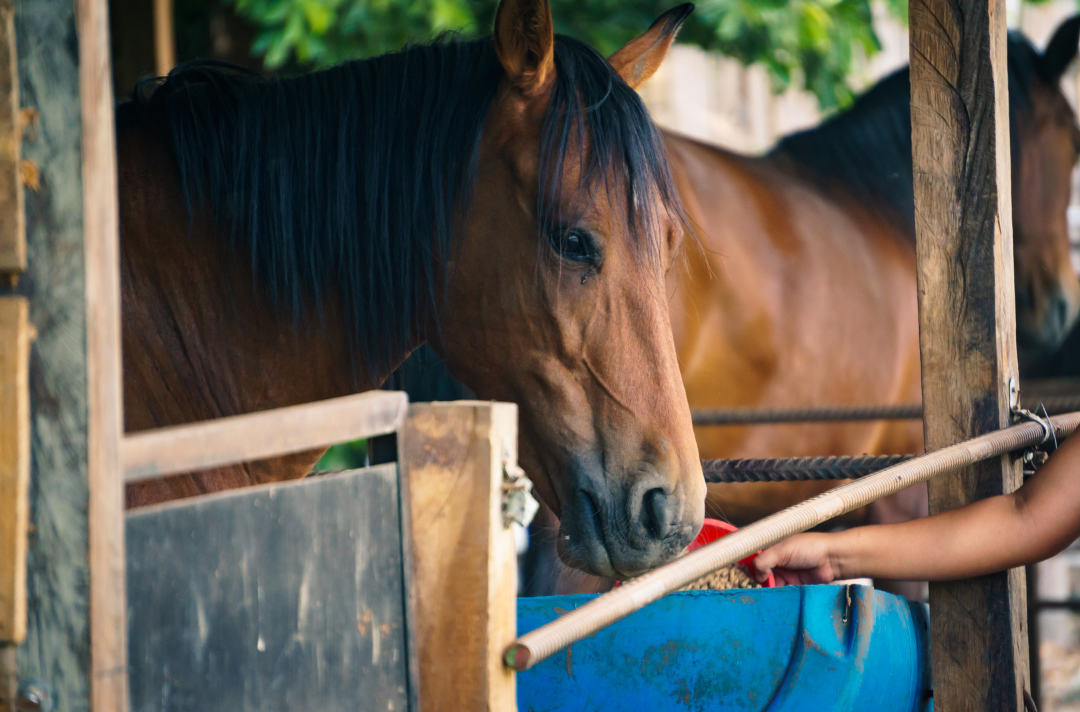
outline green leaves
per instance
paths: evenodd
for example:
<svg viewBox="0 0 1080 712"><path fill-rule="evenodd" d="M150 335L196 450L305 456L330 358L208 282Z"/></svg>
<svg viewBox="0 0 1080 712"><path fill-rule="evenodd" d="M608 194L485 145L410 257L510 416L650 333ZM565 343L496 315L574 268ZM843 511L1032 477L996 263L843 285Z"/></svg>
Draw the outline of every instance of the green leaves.
<svg viewBox="0 0 1080 712"><path fill-rule="evenodd" d="M798 81L817 96L823 108L827 109L850 102L854 95L847 81L857 49L867 58L880 50L880 42L873 28L870 3L866 0L704 0L698 6L691 41L708 49L717 50L746 64L760 62L768 69L777 90L782 90Z"/></svg>
<svg viewBox="0 0 1080 712"><path fill-rule="evenodd" d="M746 64L762 63L768 70L778 91L799 83L815 94L825 109L849 103L854 93L846 81L857 56L871 57L881 46L873 28L870 0L699 0L696 11L685 25L679 39L733 57ZM451 29L466 37L489 33L497 0L232 0L238 13L259 28L254 50L263 56L266 67L274 70L292 61L303 67L327 66L400 48L407 41L424 41ZM557 31L587 41L606 55L645 30L657 16L677 0L551 0ZM884 0L890 13L906 19L907 0Z"/></svg>

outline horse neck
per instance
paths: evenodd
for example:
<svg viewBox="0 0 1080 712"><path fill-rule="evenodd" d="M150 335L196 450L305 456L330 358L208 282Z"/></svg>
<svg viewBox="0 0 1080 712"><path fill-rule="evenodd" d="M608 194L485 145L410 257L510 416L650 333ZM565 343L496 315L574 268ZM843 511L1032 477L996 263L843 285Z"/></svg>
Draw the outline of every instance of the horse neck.
<svg viewBox="0 0 1080 712"><path fill-rule="evenodd" d="M414 345L407 346L383 372L371 373L366 363L356 361L348 344L346 325L336 301L327 297L321 312L313 309L298 319L270 306L256 285L251 268L211 230L197 226L188 235L186 215L173 176L158 167L169 164L167 155L146 142L133 151L133 136L122 132L119 136L120 159L121 261L125 428L129 432L207 420L331 398L377 387ZM301 477L308 473L323 452L311 451L274 459L128 485L128 507L148 505L209 492Z"/></svg>
<svg viewBox="0 0 1080 712"><path fill-rule="evenodd" d="M888 388L903 380L897 371L875 381L858 365L873 353L873 361L903 370L911 362L917 377L918 350L913 247L896 226L867 207L793 174L774 157L746 157L668 134L666 140L679 193L702 246L686 244L684 262L671 271L671 318L677 351L691 408L752 405L786 399L791 406L821 401L820 384L857 384L866 392L829 394L839 402L897 398ZM698 438L703 457L758 456L763 450L750 453L746 429L712 429ZM807 334L845 334L851 315L866 305L882 309L881 328L862 331L859 338L837 339L826 354L820 349L807 351ZM807 360L813 360L813 378L807 378ZM883 289L893 295L887 300L878 299Z"/></svg>
<svg viewBox="0 0 1080 712"><path fill-rule="evenodd" d="M168 236L132 228L127 222L122 250L122 275L125 429L131 431L188 423L332 398L375 388L390 372L370 374L364 363L355 363L346 338L345 322L329 299L321 314L309 314L298 320L269 307L259 295L248 268L224 275L220 243L204 233L189 240L181 227ZM316 450L274 459L140 483L128 487L128 506L141 506L214 491L301 477L310 472L323 450Z"/></svg>
<svg viewBox="0 0 1080 712"><path fill-rule="evenodd" d="M739 203L747 193L762 194L768 191L748 170L760 159L743 156L664 131L663 136L669 155L674 181L696 236L686 238L680 257L669 273L670 312L676 347L681 363L688 356L698 338L694 324L703 304L732 317L754 310L761 291L735 289L727 274L717 273L717 268L725 270L730 261L743 266L758 266L759 260L751 245L740 239L746 223L754 211Z"/></svg>

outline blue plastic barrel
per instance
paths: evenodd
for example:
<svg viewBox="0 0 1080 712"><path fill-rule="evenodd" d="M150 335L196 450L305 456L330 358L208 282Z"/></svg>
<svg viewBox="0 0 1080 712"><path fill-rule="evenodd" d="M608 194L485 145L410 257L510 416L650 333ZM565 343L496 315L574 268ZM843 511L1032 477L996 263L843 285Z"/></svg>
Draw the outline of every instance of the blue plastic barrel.
<svg viewBox="0 0 1080 712"><path fill-rule="evenodd" d="M926 712L930 709L927 612L925 606L868 587L832 585L714 592L686 592L669 595L517 676L518 712L647 712L712 710L788 712ZM518 599L518 632L525 633L594 598L592 594Z"/></svg>

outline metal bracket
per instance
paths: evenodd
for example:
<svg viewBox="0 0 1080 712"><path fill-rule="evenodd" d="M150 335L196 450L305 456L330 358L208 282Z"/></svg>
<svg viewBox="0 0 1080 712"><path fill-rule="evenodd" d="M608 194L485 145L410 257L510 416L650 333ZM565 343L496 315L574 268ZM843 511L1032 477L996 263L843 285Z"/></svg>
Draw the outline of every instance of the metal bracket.
<svg viewBox="0 0 1080 712"><path fill-rule="evenodd" d="M514 522L526 528L534 517L540 505L532 495L532 484L521 467L516 462L508 442L503 442L502 464L503 476L501 485L502 495L502 510L504 527L510 527Z"/></svg>
<svg viewBox="0 0 1080 712"><path fill-rule="evenodd" d="M1055 431L1044 406L1042 416L1023 408L1020 403L1021 392L1016 377L1011 377L1008 384L1010 416L1014 422L1026 421L1035 422L1043 428L1044 436L1040 444L1026 449L1022 455L1024 476L1031 476L1045 461L1049 455L1038 448L1052 440L1056 450L1057 442Z"/></svg>

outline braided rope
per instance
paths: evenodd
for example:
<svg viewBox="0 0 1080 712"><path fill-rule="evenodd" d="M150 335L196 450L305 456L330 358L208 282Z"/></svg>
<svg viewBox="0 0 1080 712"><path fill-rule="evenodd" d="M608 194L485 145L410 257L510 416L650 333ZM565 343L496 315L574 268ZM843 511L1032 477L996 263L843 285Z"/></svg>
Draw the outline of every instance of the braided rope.
<svg viewBox="0 0 1080 712"><path fill-rule="evenodd" d="M701 461L706 483L717 483L811 481L855 479L911 459L913 455L884 455L876 456L847 457L843 456L756 459L706 460Z"/></svg>
<svg viewBox="0 0 1080 712"><path fill-rule="evenodd" d="M811 423L818 422L846 422L892 420L916 420L922 418L922 405L915 404L856 406L829 406L809 408L742 408L720 409L696 409L692 411L693 425L698 426ZM1038 399L1028 398L1027 402L1035 405L1042 404L1050 415L1072 412L1080 410L1080 394L1046 396Z"/></svg>

